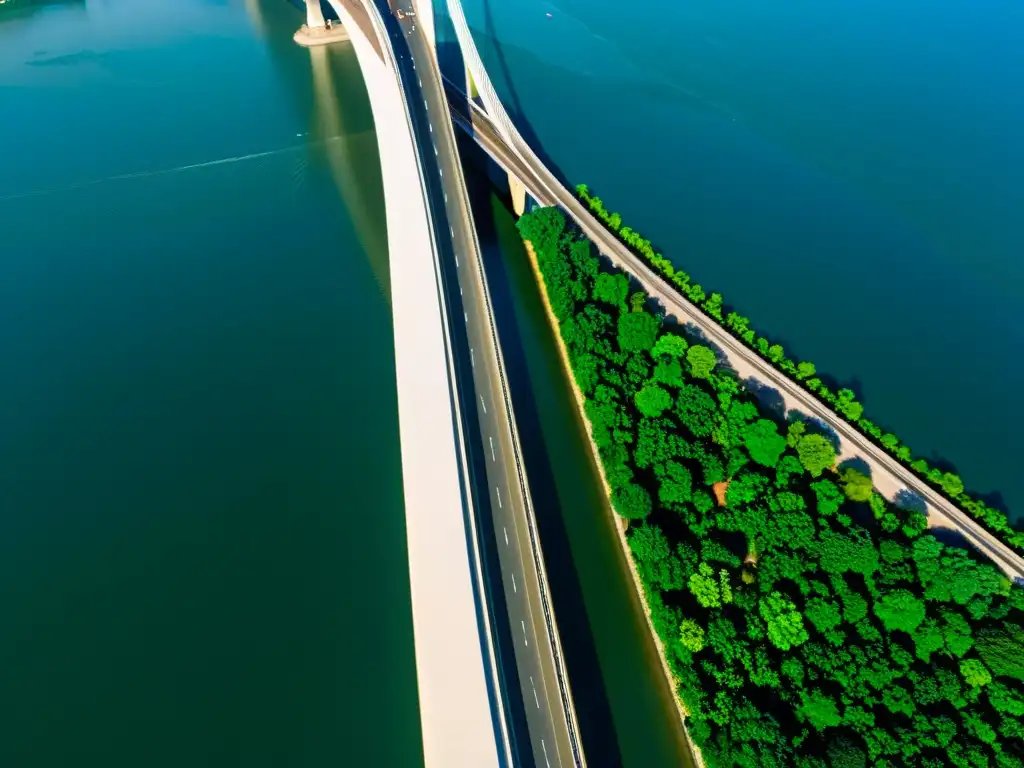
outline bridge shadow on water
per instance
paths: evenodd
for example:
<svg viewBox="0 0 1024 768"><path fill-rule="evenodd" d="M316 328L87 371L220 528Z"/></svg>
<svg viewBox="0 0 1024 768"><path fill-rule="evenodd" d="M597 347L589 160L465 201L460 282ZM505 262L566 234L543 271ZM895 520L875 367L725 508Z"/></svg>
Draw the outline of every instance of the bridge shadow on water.
<svg viewBox="0 0 1024 768"><path fill-rule="evenodd" d="M563 509L555 482L554 448L546 443L527 359L526 344L521 331L512 291L513 281L508 273L490 207L491 184L486 171L491 161L472 141L460 135L459 144L480 243L519 433L556 616L580 727L580 739L589 764L596 766L620 766L623 761L593 634L586 610L581 580L575 566ZM510 211L511 205L506 192L501 200Z"/></svg>

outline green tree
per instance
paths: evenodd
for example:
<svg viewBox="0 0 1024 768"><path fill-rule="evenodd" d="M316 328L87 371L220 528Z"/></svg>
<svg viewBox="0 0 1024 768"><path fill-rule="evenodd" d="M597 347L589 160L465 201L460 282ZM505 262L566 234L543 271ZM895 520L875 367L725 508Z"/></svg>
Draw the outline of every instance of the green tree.
<svg viewBox="0 0 1024 768"><path fill-rule="evenodd" d="M708 378L715 366L717 361L715 354L710 348L702 345L694 345L689 348L686 354L687 360L690 365L690 373L696 378L704 379Z"/></svg>
<svg viewBox="0 0 1024 768"><path fill-rule="evenodd" d="M597 275L593 289L593 296L595 300L604 302L619 308L625 308L625 300L628 294L629 286L627 278L622 274L613 275L606 272L602 272Z"/></svg>
<svg viewBox="0 0 1024 768"><path fill-rule="evenodd" d="M588 284L598 277L600 264L593 253L592 245L588 239L580 237L571 244L569 251L569 260L573 267L577 278L586 280ZM585 295L579 297L582 301Z"/></svg>
<svg viewBox="0 0 1024 768"><path fill-rule="evenodd" d="M942 650L945 645L943 634L938 622L927 618L913 633L916 654L918 658L927 663L932 653Z"/></svg>
<svg viewBox="0 0 1024 768"><path fill-rule="evenodd" d="M652 349L658 332L659 322L657 318L646 312L634 312L620 315L618 322L618 331L617 338L619 346L624 352L645 352Z"/></svg>
<svg viewBox="0 0 1024 768"><path fill-rule="evenodd" d="M999 682L990 682L986 690L987 696L990 703L996 711L1007 713L1016 717L1024 716L1024 693L1013 689Z"/></svg>
<svg viewBox="0 0 1024 768"><path fill-rule="evenodd" d="M978 632L975 645L979 654L993 675L1010 677L1024 681L1024 628L1010 623L1001 626L987 627Z"/></svg>
<svg viewBox="0 0 1024 768"><path fill-rule="evenodd" d="M788 424L787 429L787 445L795 449L806 432L806 424L801 421L795 421Z"/></svg>
<svg viewBox="0 0 1024 768"><path fill-rule="evenodd" d="M634 398L637 408L645 417L657 417L672 405L672 397L666 390L654 383L648 382L636 394Z"/></svg>
<svg viewBox="0 0 1024 768"><path fill-rule="evenodd" d="M790 455L783 455L776 467L776 487L782 489L789 488L793 479L798 478L804 474L804 470L798 459L794 456Z"/></svg>
<svg viewBox="0 0 1024 768"><path fill-rule="evenodd" d="M837 574L852 571L868 576L878 570L879 558L878 552L868 532L864 528L855 527L844 533L828 530L822 532L820 536L821 541L820 552L822 568L827 572Z"/></svg>
<svg viewBox="0 0 1024 768"><path fill-rule="evenodd" d="M834 516L843 505L845 498L836 483L826 478L810 483L817 503L818 513L827 517Z"/></svg>
<svg viewBox="0 0 1024 768"><path fill-rule="evenodd" d="M597 357L588 353L581 353L572 357L572 368L575 380L580 389L585 395L591 393L599 381L599 361Z"/></svg>
<svg viewBox="0 0 1024 768"><path fill-rule="evenodd" d="M802 694L802 704L797 711L800 718L808 722L816 729L820 731L828 727L839 725L842 719L839 714L838 708L834 699L820 690L813 690Z"/></svg>
<svg viewBox="0 0 1024 768"><path fill-rule="evenodd" d="M564 216L557 207L546 207L536 209L520 218L517 225L523 238L531 242L538 251L547 251L555 248L559 239L566 230L566 221Z"/></svg>
<svg viewBox="0 0 1024 768"><path fill-rule="evenodd" d="M771 421L766 419L760 419L752 424L746 425L742 431L744 445L754 461L767 467L774 467L778 464L779 458L786 448L786 439L779 434L775 424Z"/></svg>
<svg viewBox="0 0 1024 768"><path fill-rule="evenodd" d="M943 547L939 557L939 566L930 580L926 581L925 598L945 602L952 600L962 605L966 605L976 596L986 597L995 594L1004 594L1009 591L1009 583L1005 576L989 564L980 564L975 561L963 550Z"/></svg>
<svg viewBox="0 0 1024 768"><path fill-rule="evenodd" d="M632 483L627 483L612 492L612 504L618 514L626 519L639 520L646 518L652 510L652 503L648 492L640 486Z"/></svg>
<svg viewBox="0 0 1024 768"><path fill-rule="evenodd" d="M654 368L653 377L658 382L675 387L680 387L684 385L682 367L678 360L669 356L665 356L658 360Z"/></svg>
<svg viewBox="0 0 1024 768"><path fill-rule="evenodd" d="M976 659L965 659L960 662L959 667L961 674L968 685L973 688L983 687L992 681L992 677L989 671L981 661Z"/></svg>
<svg viewBox="0 0 1024 768"><path fill-rule="evenodd" d="M721 423L721 415L717 405L712 397L699 387L691 384L686 384L681 389L676 402L676 412L682 425L692 433L695 438L709 438Z"/></svg>
<svg viewBox="0 0 1024 768"><path fill-rule="evenodd" d="M882 700L884 705L891 711L896 714L903 714L908 716L912 716L916 709L915 703L909 692L901 686L893 684L886 686L882 692Z"/></svg>
<svg viewBox="0 0 1024 768"><path fill-rule="evenodd" d="M657 342L651 352L652 356L657 357L663 355L667 355L676 358L680 358L685 355L689 345L682 337L671 333L666 333L658 338Z"/></svg>
<svg viewBox="0 0 1024 768"><path fill-rule="evenodd" d="M705 644L705 633L703 628L693 619L684 619L680 624L680 641L684 647L692 653L697 653L703 649Z"/></svg>
<svg viewBox="0 0 1024 768"><path fill-rule="evenodd" d="M950 496L955 498L964 492L964 482L956 475L952 473L944 472L940 484L943 490Z"/></svg>
<svg viewBox="0 0 1024 768"><path fill-rule="evenodd" d="M807 379L814 376L816 372L815 364L808 362L801 362L797 364L797 369L796 378L799 380Z"/></svg>
<svg viewBox="0 0 1024 768"><path fill-rule="evenodd" d="M855 400L855 395L850 389L840 389L837 394L836 408L849 420L856 423L861 417L863 413L863 406Z"/></svg>
<svg viewBox="0 0 1024 768"><path fill-rule="evenodd" d="M717 608L721 606L721 597L718 582L715 577L713 569L706 563L701 563L697 572L691 575L688 582L688 588L703 608Z"/></svg>
<svg viewBox="0 0 1024 768"><path fill-rule="evenodd" d="M925 617L925 604L906 589L897 589L884 594L874 605L874 612L889 631L900 630L911 634L921 624Z"/></svg>
<svg viewBox="0 0 1024 768"><path fill-rule="evenodd" d="M794 657L790 657L783 660L780 667L781 673L789 679L796 688L802 688L805 675L804 667L800 660Z"/></svg>
<svg viewBox="0 0 1024 768"><path fill-rule="evenodd" d="M768 488L769 483L768 479L757 473L744 470L736 477L730 483L726 493L726 501L729 506L735 508L756 501Z"/></svg>
<svg viewBox="0 0 1024 768"><path fill-rule="evenodd" d="M802 644L809 638L804 626L802 617L792 602L779 592L773 592L769 595L760 599L759 604L759 612L761 617L767 624L767 631L768 639L779 649L785 651Z"/></svg>
<svg viewBox="0 0 1024 768"><path fill-rule="evenodd" d="M819 632L825 633L839 626L842 621L840 609L836 603L816 597L808 600L805 610L805 614L810 622L816 627Z"/></svg>
<svg viewBox="0 0 1024 768"><path fill-rule="evenodd" d="M970 624L964 616L954 610L943 610L942 615L942 631L945 644L950 653L958 658L963 656L975 645Z"/></svg>
<svg viewBox="0 0 1024 768"><path fill-rule="evenodd" d="M797 451L800 462L813 477L819 477L824 470L832 467L835 463L836 455L833 445L825 437L812 433L801 438L797 444Z"/></svg>
<svg viewBox="0 0 1024 768"><path fill-rule="evenodd" d="M871 478L852 467L845 467L840 474L840 479L843 491L848 498L854 501L861 502L866 502L871 498L873 490L873 486Z"/></svg>
<svg viewBox="0 0 1024 768"><path fill-rule="evenodd" d="M690 471L678 462L670 460L664 464L664 468L659 477L658 497L660 502L667 507L678 509L683 504L690 501L692 497L692 477Z"/></svg>
<svg viewBox="0 0 1024 768"><path fill-rule="evenodd" d="M672 552L667 538L658 526L644 523L631 531L628 538L630 548L644 582L663 590L681 589L685 583L682 562L676 553Z"/></svg>

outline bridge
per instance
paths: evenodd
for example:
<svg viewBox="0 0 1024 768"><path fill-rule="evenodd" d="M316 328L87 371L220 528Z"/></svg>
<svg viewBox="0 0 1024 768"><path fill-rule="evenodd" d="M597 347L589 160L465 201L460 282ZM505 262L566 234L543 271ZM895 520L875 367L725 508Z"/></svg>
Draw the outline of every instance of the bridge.
<svg viewBox="0 0 1024 768"><path fill-rule="evenodd" d="M363 72L377 130L386 206L401 445L419 702L426 764L440 766L581 766L585 764L554 613L496 326L445 94L435 58L430 14L416 14L399 23L396 11L382 0L328 0L344 30L327 29L318 0L306 0L307 20L295 41L310 46L349 38ZM487 534L495 540L497 564L485 557ZM525 729L516 725L513 710L525 713Z"/></svg>
<svg viewBox="0 0 1024 768"><path fill-rule="evenodd" d="M386 201L404 483L418 683L425 758L428 766L493 765L583 766L585 760L534 516L501 349L453 129L458 124L507 174L518 212L533 204L560 206L605 257L636 279L667 316L702 338L749 385L774 390L786 414L798 413L828 426L840 440L840 460L858 458L870 466L874 487L893 501L909 492L926 510L931 527L954 530L1018 582L1024 582L1024 560L966 514L719 326L611 234L542 162L516 129L491 83L458 0L446 0L464 62L463 82L443 81L436 58L433 11L430 1L409 5L410 0L329 0L356 52L365 79L377 130ZM306 0L308 37L323 38L319 0ZM528 739L519 739L510 713L516 700L524 702ZM486 530L497 540L497 570L483 557ZM502 642L514 644L512 657L502 651Z"/></svg>

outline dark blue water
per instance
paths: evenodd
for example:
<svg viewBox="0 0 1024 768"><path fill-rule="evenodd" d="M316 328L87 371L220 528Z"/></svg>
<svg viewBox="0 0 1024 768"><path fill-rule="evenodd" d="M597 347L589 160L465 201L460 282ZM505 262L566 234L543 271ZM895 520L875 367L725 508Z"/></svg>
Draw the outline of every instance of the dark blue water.
<svg viewBox="0 0 1024 768"><path fill-rule="evenodd" d="M860 392L870 418L901 436L921 456L950 461L974 490L1024 516L1024 479L1013 444L1024 425L1016 394L1024 350L1024 15L1024 6L1011 0L953 3L818 2L764 3L748 0L666 3L657 0L464 0L463 5L496 87L519 125L570 183L585 182L636 229L792 352Z"/></svg>
<svg viewBox="0 0 1024 768"><path fill-rule="evenodd" d="M0 12L0 624L0 765L16 768L199 768L422 764L408 576L381 181L372 118L357 61L349 48L309 53L290 41L303 16L283 1L228 3L200 0L91 0L28 12Z"/></svg>

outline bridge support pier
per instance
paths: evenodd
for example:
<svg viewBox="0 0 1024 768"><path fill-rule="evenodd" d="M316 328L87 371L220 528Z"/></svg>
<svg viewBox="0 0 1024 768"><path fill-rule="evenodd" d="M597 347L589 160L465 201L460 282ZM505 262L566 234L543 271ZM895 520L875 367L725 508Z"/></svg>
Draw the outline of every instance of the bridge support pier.
<svg viewBox="0 0 1024 768"><path fill-rule="evenodd" d="M293 38L296 43L305 47L311 47L349 40L348 31L339 23L327 24L323 15L319 0L305 0L307 22L295 34Z"/></svg>
<svg viewBox="0 0 1024 768"><path fill-rule="evenodd" d="M513 206L513 208L517 216L522 216L525 212L527 191L523 183L516 177L510 173L508 177Z"/></svg>

